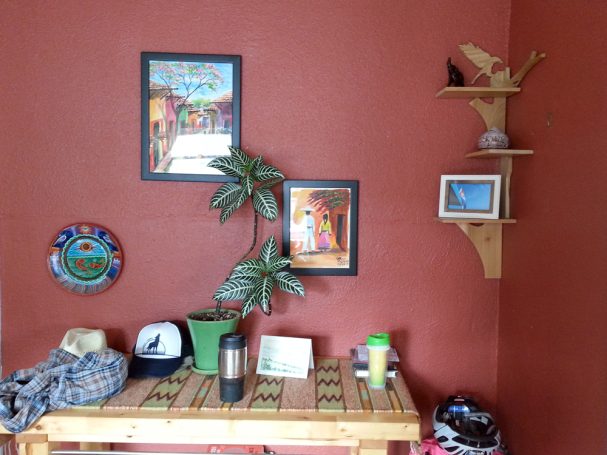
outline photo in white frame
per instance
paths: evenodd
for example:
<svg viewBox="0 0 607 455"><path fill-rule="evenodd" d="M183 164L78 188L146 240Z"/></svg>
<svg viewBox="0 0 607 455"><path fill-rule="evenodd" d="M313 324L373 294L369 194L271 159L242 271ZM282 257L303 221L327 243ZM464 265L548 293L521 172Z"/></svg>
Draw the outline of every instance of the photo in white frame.
<svg viewBox="0 0 607 455"><path fill-rule="evenodd" d="M444 218L492 219L499 219L501 179L501 175L441 175L439 207L439 217Z"/></svg>

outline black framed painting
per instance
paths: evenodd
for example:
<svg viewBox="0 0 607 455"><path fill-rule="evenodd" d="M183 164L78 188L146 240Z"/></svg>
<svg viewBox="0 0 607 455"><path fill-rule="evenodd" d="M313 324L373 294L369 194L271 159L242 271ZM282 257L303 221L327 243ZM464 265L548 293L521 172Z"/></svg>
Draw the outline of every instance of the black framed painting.
<svg viewBox="0 0 607 455"><path fill-rule="evenodd" d="M358 181L287 180L283 184L283 254L294 256L288 271L300 275L357 275L358 233Z"/></svg>
<svg viewBox="0 0 607 455"><path fill-rule="evenodd" d="M141 57L141 89L142 137L141 164L142 180L155 180L219 182L237 181L232 177L227 176L220 171L206 166L213 158L229 155L229 146L240 147L241 57L232 55L183 54L142 52Z"/></svg>

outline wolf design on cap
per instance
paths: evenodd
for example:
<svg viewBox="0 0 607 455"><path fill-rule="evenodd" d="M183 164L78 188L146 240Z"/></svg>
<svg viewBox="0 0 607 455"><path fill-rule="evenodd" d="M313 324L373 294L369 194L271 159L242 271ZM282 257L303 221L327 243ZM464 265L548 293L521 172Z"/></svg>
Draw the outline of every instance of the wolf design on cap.
<svg viewBox="0 0 607 455"><path fill-rule="evenodd" d="M160 341L160 333L159 333L153 338L151 338L146 341L146 344L144 350L144 354L158 354L159 346L161 347L161 354L164 354L165 350L164 344Z"/></svg>

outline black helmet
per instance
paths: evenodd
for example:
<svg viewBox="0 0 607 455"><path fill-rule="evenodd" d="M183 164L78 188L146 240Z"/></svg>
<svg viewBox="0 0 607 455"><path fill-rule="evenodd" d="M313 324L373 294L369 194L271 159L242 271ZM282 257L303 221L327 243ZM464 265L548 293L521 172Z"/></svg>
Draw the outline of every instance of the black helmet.
<svg viewBox="0 0 607 455"><path fill-rule="evenodd" d="M490 455L499 448L501 440L499 431L495 425L494 421L490 414L481 410L471 398L460 396L450 396L444 403L436 407L433 417L434 436L443 450L453 455Z"/></svg>

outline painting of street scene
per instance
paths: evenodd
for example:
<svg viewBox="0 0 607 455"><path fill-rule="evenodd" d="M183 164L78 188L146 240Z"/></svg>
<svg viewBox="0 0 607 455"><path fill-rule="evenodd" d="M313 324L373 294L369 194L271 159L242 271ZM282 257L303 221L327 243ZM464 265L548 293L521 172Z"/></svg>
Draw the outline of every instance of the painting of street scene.
<svg viewBox="0 0 607 455"><path fill-rule="evenodd" d="M342 270L342 274L351 274L347 272L355 269L356 256L353 256L356 232L352 229L353 221L353 187L316 186L323 183L315 182L315 187L298 186L291 186L286 183L289 188L288 194L289 200L288 241L289 254L293 256L293 261L290 267L292 271L307 269L318 269L318 274L333 275L321 271Z"/></svg>
<svg viewBox="0 0 607 455"><path fill-rule="evenodd" d="M146 117L143 121L146 142L143 158L147 165L143 170L151 179L155 175L198 175L193 180L203 180L225 181L223 172L206 166L215 157L229 155L228 145L239 146L240 108L240 56L202 56L174 54L143 54L142 56L142 71L147 70L147 79L144 75L141 82L146 84L148 96L142 111ZM204 176L216 176L206 180Z"/></svg>

